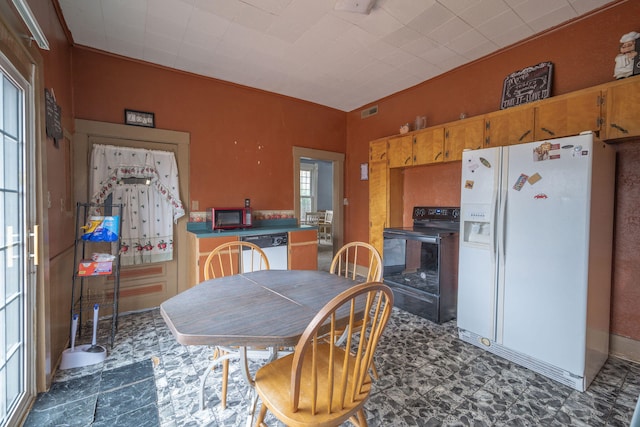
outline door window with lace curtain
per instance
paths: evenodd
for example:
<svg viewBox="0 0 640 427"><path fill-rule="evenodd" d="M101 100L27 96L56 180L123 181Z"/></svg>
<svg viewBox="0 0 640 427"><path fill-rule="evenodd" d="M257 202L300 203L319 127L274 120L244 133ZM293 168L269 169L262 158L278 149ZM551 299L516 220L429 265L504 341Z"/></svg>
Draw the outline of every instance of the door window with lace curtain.
<svg viewBox="0 0 640 427"><path fill-rule="evenodd" d="M185 214L179 195L178 171L174 153L162 151L95 144L93 148L91 159L91 202L101 204L110 201L123 204L122 218L121 255L121 265L127 265L169 261L173 259L173 226L177 220Z"/></svg>

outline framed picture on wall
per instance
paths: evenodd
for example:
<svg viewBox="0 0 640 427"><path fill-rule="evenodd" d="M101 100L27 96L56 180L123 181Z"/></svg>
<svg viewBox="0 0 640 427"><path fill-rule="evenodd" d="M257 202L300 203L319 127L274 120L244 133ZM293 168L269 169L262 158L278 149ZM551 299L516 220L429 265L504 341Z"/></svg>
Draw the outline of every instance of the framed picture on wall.
<svg viewBox="0 0 640 427"><path fill-rule="evenodd" d="M528 67L510 74L504 80L500 109L504 109L527 103L536 101L550 97L551 93L553 65L551 62L543 62L536 65Z"/></svg>
<svg viewBox="0 0 640 427"><path fill-rule="evenodd" d="M155 117L154 113L150 112L145 112L127 109L125 109L125 124L130 125L155 128Z"/></svg>

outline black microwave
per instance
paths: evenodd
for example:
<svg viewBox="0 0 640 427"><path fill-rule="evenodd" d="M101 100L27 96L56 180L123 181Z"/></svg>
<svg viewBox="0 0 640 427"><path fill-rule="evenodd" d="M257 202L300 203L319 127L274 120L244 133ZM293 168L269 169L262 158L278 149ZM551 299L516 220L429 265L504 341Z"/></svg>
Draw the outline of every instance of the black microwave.
<svg viewBox="0 0 640 427"><path fill-rule="evenodd" d="M250 207L244 207L242 208L209 208L206 214L207 228L211 230L223 230L243 228L248 228L252 227L252 213Z"/></svg>

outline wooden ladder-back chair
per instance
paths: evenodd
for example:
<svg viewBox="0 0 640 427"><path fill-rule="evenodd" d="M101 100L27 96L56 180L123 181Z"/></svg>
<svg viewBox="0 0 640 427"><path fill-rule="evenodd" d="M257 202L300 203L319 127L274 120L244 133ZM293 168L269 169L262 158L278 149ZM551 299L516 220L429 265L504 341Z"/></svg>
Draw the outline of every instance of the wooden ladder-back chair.
<svg viewBox="0 0 640 427"><path fill-rule="evenodd" d="M379 253L373 246L367 243L357 241L346 244L338 250L331 263L329 273L336 274L354 280L369 282L382 280L382 261ZM371 367L374 378L378 379L378 373L375 364L372 363ZM358 260L367 262L359 267Z"/></svg>
<svg viewBox="0 0 640 427"><path fill-rule="evenodd" d="M377 250L370 244L363 242L351 242L341 247L335 255L330 266L330 273L339 275L354 280L362 280L366 282L373 281L380 281L382 277L382 262L381 257ZM358 261L366 263L358 265Z"/></svg>
<svg viewBox="0 0 640 427"><path fill-rule="evenodd" d="M261 408L256 421L256 426L262 426L268 408L279 420L288 426L337 426L348 420L358 426L367 426L364 405L370 395L371 383L370 368L377 345L390 316L393 303L393 293L389 287L379 282L368 282L353 286L334 298L322 308L306 328L293 353L265 365L258 370L255 377L255 388L262 402ZM347 332L346 339L340 340L342 330Z"/></svg>
<svg viewBox="0 0 640 427"><path fill-rule="evenodd" d="M245 272L250 272L270 269L268 258L262 249L251 242L237 241L221 244L210 253L205 262L204 269L204 274L205 280L213 279L217 278ZM229 358L225 358L222 362L222 378L221 405L223 409L226 408L226 403L228 384ZM217 358L228 355L230 348L226 349L216 346L213 356L214 362ZM201 407L204 403L204 376L201 387ZM249 255L243 256L245 251L250 251ZM249 262L243 262L243 259Z"/></svg>
<svg viewBox="0 0 640 427"><path fill-rule="evenodd" d="M219 277L223 277L244 272L249 272L270 269L268 258L262 249L251 242L237 241L222 244L214 249L207 258L204 265L204 276L205 280L213 279ZM243 250L251 251L248 257L243 257ZM243 258L250 261L244 265Z"/></svg>
<svg viewBox="0 0 640 427"><path fill-rule="evenodd" d="M318 236L319 242L323 240L327 243L332 242L332 228L333 214L333 210L324 211L324 218L321 218L318 224Z"/></svg>

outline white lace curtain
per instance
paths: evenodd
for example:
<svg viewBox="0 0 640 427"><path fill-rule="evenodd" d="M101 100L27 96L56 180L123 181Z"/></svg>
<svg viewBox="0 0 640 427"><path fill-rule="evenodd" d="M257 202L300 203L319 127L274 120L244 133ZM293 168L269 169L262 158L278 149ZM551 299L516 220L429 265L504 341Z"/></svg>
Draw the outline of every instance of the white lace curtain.
<svg viewBox="0 0 640 427"><path fill-rule="evenodd" d="M91 175L90 180L91 202L101 204L106 202L110 195L113 203L123 203L122 219L121 256L121 265L129 265L172 260L173 248L173 224L185 214L179 195L178 171L174 153L170 152L95 144L93 148L91 159ZM131 178L146 180L146 184L125 182Z"/></svg>

